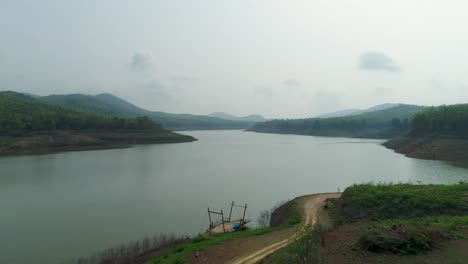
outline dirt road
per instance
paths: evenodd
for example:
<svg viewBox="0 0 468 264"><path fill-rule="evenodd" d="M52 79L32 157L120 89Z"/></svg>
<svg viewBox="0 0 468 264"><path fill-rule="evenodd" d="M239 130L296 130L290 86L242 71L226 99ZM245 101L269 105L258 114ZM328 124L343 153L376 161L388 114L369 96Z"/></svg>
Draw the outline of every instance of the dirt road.
<svg viewBox="0 0 468 264"><path fill-rule="evenodd" d="M312 225L318 223L318 212L321 206L326 199L331 198L336 198L340 195L336 193L331 194L320 194L307 196L303 197L303 204L302 202L303 214L301 215L305 216L305 221L303 221L300 231L308 225ZM282 248L292 242L296 236L296 233L289 238L273 244L261 250L248 255L241 258L227 263L238 264L253 264L257 262L276 251Z"/></svg>
<svg viewBox="0 0 468 264"><path fill-rule="evenodd" d="M286 246L293 241L297 237L297 233L301 232L307 225L320 223L320 216L319 212L324 201L329 198L336 198L340 196L340 193L327 193L325 194L316 194L298 197L295 200L302 211L301 214L303 218L301 224L300 228L293 230L288 229L270 233L261 236L251 237L229 241L224 244L214 246L202 252L200 256L196 258L189 258L189 263L218 263L241 264L252 264L257 262L276 251Z"/></svg>

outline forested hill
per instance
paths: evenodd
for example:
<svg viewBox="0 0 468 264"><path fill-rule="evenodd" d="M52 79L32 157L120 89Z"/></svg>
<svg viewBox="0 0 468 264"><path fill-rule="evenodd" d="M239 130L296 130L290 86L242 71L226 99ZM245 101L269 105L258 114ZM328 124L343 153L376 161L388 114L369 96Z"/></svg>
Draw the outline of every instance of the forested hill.
<svg viewBox="0 0 468 264"><path fill-rule="evenodd" d="M129 147L131 145L142 144L189 142L196 140L192 137L172 132L163 128L157 123L145 116L126 118L101 115L77 111L59 106L49 104L44 101L28 95L14 92L0 92L0 155L16 155L50 153L54 152Z"/></svg>
<svg viewBox="0 0 468 264"><path fill-rule="evenodd" d="M182 114L176 114L161 112L148 111L132 104L120 98L110 94L100 94L95 96L79 94L70 94L68 95L53 95L40 98L46 102L76 110L96 114L111 116L127 117L146 116L159 123L164 127L173 130L188 130L211 129L244 129L249 128L256 122L248 121L228 120L219 118L200 115Z"/></svg>
<svg viewBox="0 0 468 264"><path fill-rule="evenodd" d="M103 129L149 129L164 130L160 125L146 117L124 118L110 117L77 111L45 103L40 100L24 94L9 91L7 92L0 92L0 130L5 131L9 130L26 131L68 130Z"/></svg>
<svg viewBox="0 0 468 264"><path fill-rule="evenodd" d="M122 100L123 101L117 100L120 99L109 94L100 94L95 96L80 94L69 94L67 95L53 95L40 97L40 99L49 103L78 111L108 116L131 117L140 116L149 114L149 111L146 111Z"/></svg>
<svg viewBox="0 0 468 264"><path fill-rule="evenodd" d="M426 159L446 160L453 161L468 161L468 104L453 105L434 107L430 107L416 114L412 121L412 127L408 134L402 137L390 140L384 143L385 146L410 157Z"/></svg>
<svg viewBox="0 0 468 264"><path fill-rule="evenodd" d="M410 134L415 136L422 135L428 135L437 134L450 135L458 137L468 138L468 104L459 104L455 105L451 105L447 106L445 105L437 107L430 107L416 114L413 119L413 125Z"/></svg>
<svg viewBox="0 0 468 264"><path fill-rule="evenodd" d="M369 138L390 138L407 133L410 127L410 121L415 113L424 109L422 106L399 104L397 106L377 111L364 113L362 114L342 117L324 118L290 119L274 120L255 124L251 131L257 132L272 133L297 134L307 135L328 136L356 137Z"/></svg>

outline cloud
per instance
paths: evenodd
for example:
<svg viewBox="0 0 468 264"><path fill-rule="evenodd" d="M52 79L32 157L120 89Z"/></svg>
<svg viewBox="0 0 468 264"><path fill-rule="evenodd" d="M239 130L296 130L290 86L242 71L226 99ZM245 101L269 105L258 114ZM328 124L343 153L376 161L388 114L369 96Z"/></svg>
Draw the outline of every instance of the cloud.
<svg viewBox="0 0 468 264"><path fill-rule="evenodd" d="M288 79L282 82L285 85L289 87L297 87L301 85L300 82L293 78L289 78L291 79Z"/></svg>
<svg viewBox="0 0 468 264"><path fill-rule="evenodd" d="M147 54L137 52L135 53L134 53L129 64L129 69L135 72L142 72L152 68L151 58L152 57Z"/></svg>
<svg viewBox="0 0 468 264"><path fill-rule="evenodd" d="M362 54L361 54L359 58L359 68L362 70L369 70L380 71L395 72L399 71L399 66L389 57L388 56L381 52L367 52Z"/></svg>

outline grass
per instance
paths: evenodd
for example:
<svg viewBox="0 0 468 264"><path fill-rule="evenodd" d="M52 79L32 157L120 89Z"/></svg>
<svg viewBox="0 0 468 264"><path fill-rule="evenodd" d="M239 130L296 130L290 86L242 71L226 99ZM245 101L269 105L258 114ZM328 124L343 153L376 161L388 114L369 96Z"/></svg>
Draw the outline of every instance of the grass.
<svg viewBox="0 0 468 264"><path fill-rule="evenodd" d="M363 218L369 218L375 220L394 218L406 218L430 216L443 215L463 215L468 213L468 184L463 183L454 185L422 185L400 184L383 184L379 185L369 184L360 184L347 188L338 202L338 213L347 220L355 220Z"/></svg>
<svg viewBox="0 0 468 264"><path fill-rule="evenodd" d="M383 230L388 229L395 226L402 227L409 229L429 229L434 228L447 230L448 231L447 235L450 235L451 238L468 239L464 233L459 231L463 228L468 227L468 215L463 216L441 216L429 217L406 219L390 219L382 221L372 223L361 229L361 233L366 233L370 231L375 232L379 232Z"/></svg>
<svg viewBox="0 0 468 264"><path fill-rule="evenodd" d="M195 252L200 251L210 246L218 244L227 240L247 237L252 236L256 236L268 233L279 229L272 228L266 227L268 228L253 229L240 232L229 233L212 236L199 235L187 243L180 245L170 252L169 253L156 258L148 262L148 264L171 263L185 263L187 256L191 253Z"/></svg>
<svg viewBox="0 0 468 264"><path fill-rule="evenodd" d="M322 250L322 242L320 236L320 231L318 226L310 226L300 234L299 233L297 240L293 242L287 246L279 250L260 262L260 263L271 264L280 264L287 263L291 264L314 263L320 263Z"/></svg>
<svg viewBox="0 0 468 264"><path fill-rule="evenodd" d="M429 227L433 227L448 228L454 230L461 226L468 226L468 215L463 216L438 216L418 218L406 219L390 219L372 224L372 226L377 227L385 227L391 225L401 225L412 226L418 228Z"/></svg>

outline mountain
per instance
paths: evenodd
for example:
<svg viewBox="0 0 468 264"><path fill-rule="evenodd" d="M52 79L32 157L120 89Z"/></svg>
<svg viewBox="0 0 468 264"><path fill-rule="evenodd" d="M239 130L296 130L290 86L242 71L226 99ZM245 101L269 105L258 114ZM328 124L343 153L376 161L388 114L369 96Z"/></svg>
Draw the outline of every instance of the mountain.
<svg viewBox="0 0 468 264"><path fill-rule="evenodd" d="M209 115L209 116L223 119L229 120L244 121L261 122L268 121L263 116L254 114L246 116L240 117L232 115L228 113L222 112L215 112L210 114Z"/></svg>
<svg viewBox="0 0 468 264"><path fill-rule="evenodd" d="M365 113L378 111L387 109L396 107L402 104L390 103L386 103L384 104L377 105L367 109L363 110L360 112L354 113L354 115L359 114Z"/></svg>
<svg viewBox="0 0 468 264"><path fill-rule="evenodd" d="M194 130L217 129L244 129L249 128L256 122L244 120L230 120L209 116L185 114L176 114L146 110L111 94L105 93L96 95L71 94L65 95L53 95L41 97L41 99L49 103L76 110L109 116L128 117L146 116L159 123L165 128L173 130Z"/></svg>
<svg viewBox="0 0 468 264"><path fill-rule="evenodd" d="M390 103L387 103L379 105L366 109L363 110L359 109L348 109L329 113L323 114L316 116L318 118L323 118L340 117L353 115L357 115L365 113L377 111L395 107L399 105L399 104Z"/></svg>
<svg viewBox="0 0 468 264"><path fill-rule="evenodd" d="M324 118L339 117L348 116L361 111L363 110L359 109L344 109L346 110L342 110L328 113L318 115L316 118Z"/></svg>
<svg viewBox="0 0 468 264"><path fill-rule="evenodd" d="M305 135L328 136L371 138L390 138L405 134L410 127L410 122L414 114L426 107L421 106L400 104L393 107L385 107L389 104L383 106L382 110L372 111L359 114L340 117L320 118L292 119L271 120L266 122L256 123L249 131L268 133L300 134ZM381 105L373 109L379 109Z"/></svg>
<svg viewBox="0 0 468 264"><path fill-rule="evenodd" d="M146 115L150 113L127 102L109 94L100 94L95 96L79 94L71 94L67 95L54 95L46 96L39 98L49 103L74 110L97 114L109 116L132 117Z"/></svg>

